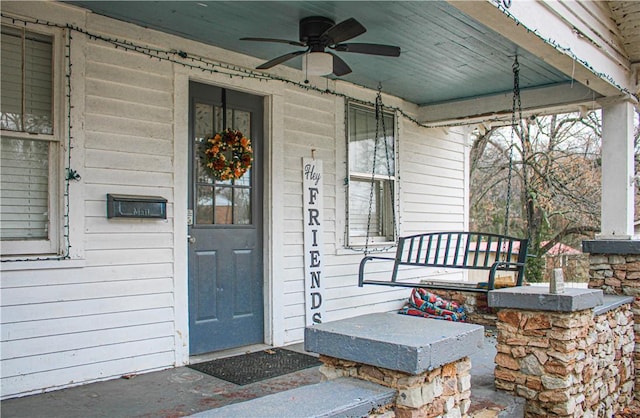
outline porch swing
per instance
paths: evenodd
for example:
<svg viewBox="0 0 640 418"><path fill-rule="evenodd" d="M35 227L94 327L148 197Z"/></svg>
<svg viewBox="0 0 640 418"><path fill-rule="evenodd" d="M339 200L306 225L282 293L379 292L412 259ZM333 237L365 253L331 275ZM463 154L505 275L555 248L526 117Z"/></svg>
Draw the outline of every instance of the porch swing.
<svg viewBox="0 0 640 418"><path fill-rule="evenodd" d="M514 286L522 286L524 282L524 271L529 239L516 238L508 235L511 192L511 182L513 163L513 147L515 132L518 127L516 121L517 111L521 121L522 117L519 83L519 63L516 55L513 66L514 82L511 127L511 140L509 156L504 234L476 232L430 232L397 238L397 249L394 257L370 256L369 245L375 182L375 172L380 125L376 122L376 132L368 218L365 246L365 257L360 261L358 286L372 285L486 293L496 288L496 272L507 272L514 275ZM478 270L488 271L487 282L480 282L476 288L461 282L414 282L400 277L402 267L413 268L417 267L451 269ZM366 264L371 261L384 262L394 262L390 276L387 280L369 279L365 278ZM382 114L383 107L380 90L376 99L376 121ZM397 232L395 210L395 204L392 205L394 232ZM390 177L389 156L387 151L387 169ZM382 123L383 138L387 137ZM410 276L415 274L415 270L411 270Z"/></svg>

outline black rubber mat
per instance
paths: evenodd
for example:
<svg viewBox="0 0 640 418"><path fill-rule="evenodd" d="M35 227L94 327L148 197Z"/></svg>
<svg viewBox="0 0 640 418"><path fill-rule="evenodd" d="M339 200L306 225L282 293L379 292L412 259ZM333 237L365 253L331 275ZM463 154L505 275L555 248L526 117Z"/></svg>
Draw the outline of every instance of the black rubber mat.
<svg viewBox="0 0 640 418"><path fill-rule="evenodd" d="M322 364L316 357L284 349L275 348L248 354L220 359L189 365L188 367L238 385L245 385L294 372L300 370L321 365Z"/></svg>

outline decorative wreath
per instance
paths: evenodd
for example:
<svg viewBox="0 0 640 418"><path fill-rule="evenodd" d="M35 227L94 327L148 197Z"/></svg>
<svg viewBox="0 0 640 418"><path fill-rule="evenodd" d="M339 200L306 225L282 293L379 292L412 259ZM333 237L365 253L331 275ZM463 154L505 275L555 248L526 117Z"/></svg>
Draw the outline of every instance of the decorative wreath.
<svg viewBox="0 0 640 418"><path fill-rule="evenodd" d="M239 179L250 169L253 159L253 153L250 139L244 136L240 131L229 128L202 142L200 148L200 160L203 167L208 174L216 179L224 181L232 179Z"/></svg>

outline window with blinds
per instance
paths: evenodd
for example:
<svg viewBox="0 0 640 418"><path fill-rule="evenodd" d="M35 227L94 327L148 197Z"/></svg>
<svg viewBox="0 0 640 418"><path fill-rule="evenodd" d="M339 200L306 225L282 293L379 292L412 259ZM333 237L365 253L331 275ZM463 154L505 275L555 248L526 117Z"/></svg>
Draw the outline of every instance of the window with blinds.
<svg viewBox="0 0 640 418"><path fill-rule="evenodd" d="M57 197L58 155L59 138L55 135L54 116L53 35L30 32L26 29L2 25L0 47L1 51L0 120L1 137L0 150L0 238L2 242L2 255L51 253L57 251Z"/></svg>
<svg viewBox="0 0 640 418"><path fill-rule="evenodd" d="M395 181L395 130L393 114L384 113L384 133L381 119L377 124L374 109L348 104L348 165L349 169L348 200L348 237L350 245L363 245L368 232L370 242L393 242L395 238L393 212Z"/></svg>

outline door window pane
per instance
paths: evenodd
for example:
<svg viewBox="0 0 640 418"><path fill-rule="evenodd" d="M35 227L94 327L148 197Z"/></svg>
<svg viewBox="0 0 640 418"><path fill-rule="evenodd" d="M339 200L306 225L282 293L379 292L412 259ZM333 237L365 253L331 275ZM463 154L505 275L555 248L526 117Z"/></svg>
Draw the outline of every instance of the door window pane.
<svg viewBox="0 0 640 418"><path fill-rule="evenodd" d="M237 110L233 110L233 119L232 128L241 131L247 138L251 139L251 128L250 130L251 122L251 116L250 112L243 111Z"/></svg>
<svg viewBox="0 0 640 418"><path fill-rule="evenodd" d="M203 139L208 138L212 136L214 132L214 117L213 106L209 104L199 103L195 103L195 121L194 132L196 139Z"/></svg>
<svg viewBox="0 0 640 418"><path fill-rule="evenodd" d="M213 224L214 220L213 216L214 212L213 205L213 187L211 186L201 185L197 187L196 208L196 222L199 224Z"/></svg>
<svg viewBox="0 0 640 418"><path fill-rule="evenodd" d="M207 140L203 138L196 138L194 146L196 150L194 154L194 161L195 159L194 165L196 172L197 183L202 183L213 184L214 180L203 167L198 149L203 145L203 142Z"/></svg>
<svg viewBox="0 0 640 418"><path fill-rule="evenodd" d="M234 224L251 224L251 210L250 189L246 188L236 188L234 191Z"/></svg>
<svg viewBox="0 0 640 418"><path fill-rule="evenodd" d="M233 224L233 211L232 188L228 187L218 187L216 191L215 208L215 224Z"/></svg>
<svg viewBox="0 0 640 418"><path fill-rule="evenodd" d="M208 139L212 137L222 124L222 114L221 107L203 103L195 103L194 133L195 165L197 182L212 184L214 180L203 168L200 159L199 150L201 145Z"/></svg>
<svg viewBox="0 0 640 418"><path fill-rule="evenodd" d="M238 186L250 186L251 184L251 169L248 169L242 177L234 181L234 184Z"/></svg>

